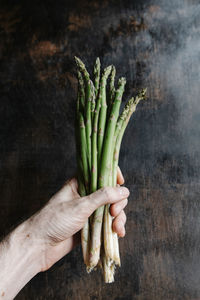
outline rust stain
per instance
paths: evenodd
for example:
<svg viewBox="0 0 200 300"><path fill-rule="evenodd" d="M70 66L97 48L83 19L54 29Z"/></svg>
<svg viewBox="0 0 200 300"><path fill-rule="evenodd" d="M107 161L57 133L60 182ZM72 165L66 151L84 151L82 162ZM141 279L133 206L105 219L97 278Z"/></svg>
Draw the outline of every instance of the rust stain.
<svg viewBox="0 0 200 300"><path fill-rule="evenodd" d="M95 9L99 9L97 10L101 9L106 8L104 7L108 6L109 2L109 0L103 0L99 1L93 1L89 2L90 10L91 8Z"/></svg>
<svg viewBox="0 0 200 300"><path fill-rule="evenodd" d="M147 29L147 25L144 23L144 19L142 17L139 21L137 20L136 20L134 16L131 16L128 20L126 19L121 19L119 24L118 25L115 29L111 28L109 32L109 36L110 34L113 35L115 37L125 35L129 35L133 32L136 32L143 31Z"/></svg>
<svg viewBox="0 0 200 300"><path fill-rule="evenodd" d="M89 28L91 25L91 20L90 16L85 14L83 15L84 14L79 15L75 14L71 13L73 14L70 14L69 18L69 22L68 29L71 31L77 31L83 28Z"/></svg>
<svg viewBox="0 0 200 300"><path fill-rule="evenodd" d="M130 22L127 24L129 28L135 31L135 32L145 30L147 27L145 23L144 22L143 18L142 17L139 23L133 16L131 17L130 18Z"/></svg>
<svg viewBox="0 0 200 300"><path fill-rule="evenodd" d="M150 5L148 11L149 9L149 13L151 14L159 12L161 10L160 6L156 5Z"/></svg>
<svg viewBox="0 0 200 300"><path fill-rule="evenodd" d="M31 58L34 59L42 58L46 56L52 56L57 52L59 51L59 47L55 44L50 41L42 41L35 44L35 45L30 48L29 53ZM35 36L32 38L35 39Z"/></svg>
<svg viewBox="0 0 200 300"><path fill-rule="evenodd" d="M57 63L56 65L45 67L44 65L41 69L37 70L37 76L40 81L44 82L50 80L54 80L55 83L59 85L59 87L63 88L66 86L67 82L70 82L71 87L75 92L77 89L77 80L75 76L69 72L67 72L60 74L58 70L59 70L59 67Z"/></svg>
<svg viewBox="0 0 200 300"><path fill-rule="evenodd" d="M75 76L74 76L69 72L68 72L63 75L65 76L66 74L66 77L69 81L70 82L73 89L76 90L77 86L77 80Z"/></svg>
<svg viewBox="0 0 200 300"><path fill-rule="evenodd" d="M44 82L45 81L49 79L57 77L57 71L54 69L52 69L48 67L48 68L40 70L37 71L37 76L39 80Z"/></svg>
<svg viewBox="0 0 200 300"><path fill-rule="evenodd" d="M53 58L54 56L59 57L60 53L60 45L52 42L48 40L44 41L38 41L36 35L33 35L32 41L29 50L29 55L33 63L37 76L39 80L44 82L45 81L51 79L58 81L60 81L62 85L66 83L66 78L67 77L62 74L60 74L61 63L57 61L56 63Z"/></svg>
<svg viewBox="0 0 200 300"><path fill-rule="evenodd" d="M10 34L16 31L16 24L20 22L21 20L19 16L17 15L19 11L20 6L15 6L10 12L10 10L8 11L4 9L1 9L0 12L0 26L2 29L6 34Z"/></svg>

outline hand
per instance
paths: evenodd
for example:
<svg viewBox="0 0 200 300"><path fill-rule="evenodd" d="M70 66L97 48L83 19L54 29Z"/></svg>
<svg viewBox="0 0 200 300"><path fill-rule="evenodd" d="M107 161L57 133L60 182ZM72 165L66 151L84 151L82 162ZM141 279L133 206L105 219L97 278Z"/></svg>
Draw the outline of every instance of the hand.
<svg viewBox="0 0 200 300"><path fill-rule="evenodd" d="M124 227L126 220L126 216L123 210L127 203L127 199L129 192L127 188L118 186L114 188L110 187L104 188L88 196L81 198L78 192L77 180L73 178L65 184L61 190L57 192L41 210L30 218L27 222L27 227L30 233L27 233L27 236L33 236L33 242L38 241L41 252L40 259L41 257L41 271L44 271L48 269L56 262L72 250L75 245L80 241L80 235L76 234L84 225L87 219L98 207L108 203L112 204L110 208L111 215L115 217L113 224L113 229L121 237L125 235L125 231ZM119 168L118 171L118 184L123 184L124 180Z"/></svg>
<svg viewBox="0 0 200 300"><path fill-rule="evenodd" d="M0 299L4 299L8 300L13 299L28 281L35 276L38 272L45 271L66 254L80 241L79 231L84 225L88 217L99 207L107 203L111 204L110 209L111 213L115 218L113 222L113 229L117 232L119 236L124 236L125 232L124 226L126 219L123 209L126 205L129 192L127 188L118 186L114 188L109 187L99 190L88 196L81 198L77 191L77 182L75 178L66 183L60 191L56 193L40 211L14 229L0 244ZM118 169L118 184L123 184L124 182L121 172Z"/></svg>

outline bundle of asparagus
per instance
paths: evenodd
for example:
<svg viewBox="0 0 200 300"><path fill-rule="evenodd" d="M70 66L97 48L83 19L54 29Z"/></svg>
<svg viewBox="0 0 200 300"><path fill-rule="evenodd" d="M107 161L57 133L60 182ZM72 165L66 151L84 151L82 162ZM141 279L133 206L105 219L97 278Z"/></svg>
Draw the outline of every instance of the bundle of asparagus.
<svg viewBox="0 0 200 300"><path fill-rule="evenodd" d="M84 196L93 192L100 188L107 186L116 186L117 182L117 170L120 147L123 135L130 118L140 100L144 99L146 90L142 90L137 96L130 99L125 106L121 114L119 114L121 102L126 82L125 78L120 78L118 82L118 87L115 89L115 78L116 70L113 65L106 67L101 75L100 70L100 61L97 57L94 69L93 82L84 64L79 58L74 57L77 65L78 85L76 128L77 162L78 164L78 183L80 196ZM120 260L118 240L117 234L112 229L112 217L109 211L109 205L97 209L87 221L82 231L81 237L82 241L82 249L84 261L89 272L97 267L102 267L104 275L105 282L114 282L115 265L120 266ZM109 86L107 88L107 81L110 76Z"/></svg>

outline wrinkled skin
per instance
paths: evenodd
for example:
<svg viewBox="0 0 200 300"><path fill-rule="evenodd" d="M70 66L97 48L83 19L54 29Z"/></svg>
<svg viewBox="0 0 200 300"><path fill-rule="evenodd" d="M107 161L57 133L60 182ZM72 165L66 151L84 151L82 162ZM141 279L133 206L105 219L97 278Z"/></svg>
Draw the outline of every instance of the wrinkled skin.
<svg viewBox="0 0 200 300"><path fill-rule="evenodd" d="M113 230L122 238L125 234L125 228L126 216L123 209L127 204L127 198L129 195L128 189L124 187L119 186L125 182L119 168L118 170L117 183L118 183L117 187L109 187L101 189L90 195L85 197L80 197L78 191L77 180L74 178L66 182L62 189L57 192L40 211L27 220L28 226L25 227L29 229L31 235L41 248L41 271L47 270L57 261L72 250L75 245L80 242L80 230L84 225L88 217L99 207L108 203L111 203L110 210L111 215L115 217L113 221Z"/></svg>

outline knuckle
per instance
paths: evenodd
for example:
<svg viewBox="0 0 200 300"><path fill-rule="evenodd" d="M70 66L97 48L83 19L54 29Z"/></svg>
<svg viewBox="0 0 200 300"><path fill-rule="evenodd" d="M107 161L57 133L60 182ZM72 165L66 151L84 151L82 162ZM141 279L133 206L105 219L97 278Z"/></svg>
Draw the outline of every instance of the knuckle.
<svg viewBox="0 0 200 300"><path fill-rule="evenodd" d="M84 209L85 213L89 215L90 215L93 210L94 210L95 206L95 204L93 200L92 202L93 198L91 195L86 196L79 199L81 199L80 204L81 202L81 208Z"/></svg>
<svg viewBox="0 0 200 300"><path fill-rule="evenodd" d="M76 178L73 178L69 180L68 184L69 184L71 188L74 193L77 193L78 185Z"/></svg>
<svg viewBox="0 0 200 300"><path fill-rule="evenodd" d="M112 196L114 196L113 193L113 189L110 187L106 187L102 189L103 194L104 193L106 200L108 200L112 201L114 197Z"/></svg>
<svg viewBox="0 0 200 300"><path fill-rule="evenodd" d="M89 207L90 205L89 196L84 196L86 197L82 197L77 200L77 201L79 205L80 206L85 207Z"/></svg>
<svg viewBox="0 0 200 300"><path fill-rule="evenodd" d="M84 204L85 206L89 208L92 207L96 205L96 202L92 194L90 194L88 195L84 197L83 196Z"/></svg>

